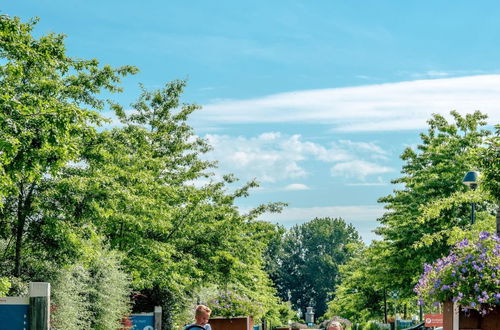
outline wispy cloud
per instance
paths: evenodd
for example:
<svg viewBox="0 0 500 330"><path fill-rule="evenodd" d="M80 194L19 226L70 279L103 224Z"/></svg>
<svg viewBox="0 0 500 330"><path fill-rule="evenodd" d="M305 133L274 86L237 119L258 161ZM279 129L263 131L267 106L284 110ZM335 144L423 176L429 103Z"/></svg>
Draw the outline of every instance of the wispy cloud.
<svg viewBox="0 0 500 330"><path fill-rule="evenodd" d="M352 161L338 163L331 168L331 176L343 176L349 178L356 178L361 180L365 180L367 176L378 174L381 174L393 171L393 169L389 167L379 165L375 163L362 160L350 160Z"/></svg>
<svg viewBox="0 0 500 330"><path fill-rule="evenodd" d="M350 186L384 186L389 184L389 182L382 179L382 177L378 176L380 177L377 177L376 181L370 182L358 182L348 183L345 185Z"/></svg>
<svg viewBox="0 0 500 330"><path fill-rule="evenodd" d="M285 187L284 190L289 191L295 191L306 190L310 190L310 189L307 185L300 183L292 183L294 184L290 184Z"/></svg>
<svg viewBox="0 0 500 330"><path fill-rule="evenodd" d="M220 100L204 106L204 110L194 115L194 119L207 124L213 122L222 123L255 123L300 122L331 124L336 131L383 131L417 129L427 127L426 120L434 113L447 114L454 109L462 113L470 112L479 109L488 114L492 123L500 122L500 75L479 75L475 76L421 80L354 87L298 91L271 95L259 98L240 100ZM445 72L434 72L432 76L444 76Z"/></svg>
<svg viewBox="0 0 500 330"><path fill-rule="evenodd" d="M327 145L323 145L303 139L301 135L288 135L277 132L268 132L253 137L249 137L209 134L205 136L209 144L213 146L214 150L206 156L211 159L219 161L220 171L234 173L240 178L244 180L255 178L262 182L275 183L284 180L292 180L306 177L310 174L305 167L306 162L311 161L332 164L331 175L353 178L364 181L367 177L388 172L392 169L378 163L385 160L387 152L381 148L374 142L356 142L348 140L332 141ZM306 186L291 183L287 190L304 189Z"/></svg>

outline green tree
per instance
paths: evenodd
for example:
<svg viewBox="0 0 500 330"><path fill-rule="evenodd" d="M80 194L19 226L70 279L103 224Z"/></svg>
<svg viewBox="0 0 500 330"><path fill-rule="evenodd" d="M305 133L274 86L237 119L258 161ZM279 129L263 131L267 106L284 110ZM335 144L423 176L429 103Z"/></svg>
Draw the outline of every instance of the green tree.
<svg viewBox="0 0 500 330"><path fill-rule="evenodd" d="M340 266L340 283L335 289L335 298L328 303L328 310L326 314L329 318L336 316L341 316L351 321L360 323L375 319L383 319L384 313L384 295L388 296L387 288L384 285L383 279L388 276L388 266L385 262L390 250L387 249L385 242L378 241L374 241L368 248L364 248L357 251L356 255L344 265Z"/></svg>
<svg viewBox="0 0 500 330"><path fill-rule="evenodd" d="M470 204L464 201L448 208L443 208L436 212L429 212L433 205L443 205L443 200L458 192L465 192L466 188L461 182L463 175L477 164L476 152L490 132L480 127L486 124L486 116L478 112L463 116L452 110L453 123L448 122L443 116L435 115L430 119L428 132L420 135L422 142L415 149L407 148L400 157L405 161L402 170L404 176L391 182L402 187L394 190L393 194L379 199L388 211L379 220L383 225L376 230L383 238L390 252L385 261L391 268L384 280L385 286L398 293L402 297L414 297L412 290L421 271L423 263L429 263L447 253L449 249L448 238L454 227L467 227L470 220ZM478 203L478 210L489 213L488 202Z"/></svg>
<svg viewBox="0 0 500 330"><path fill-rule="evenodd" d="M339 266L346 263L362 244L359 235L352 225L347 225L343 219L323 218L317 218L309 222L295 226L286 233L283 239L282 252L274 259L278 266L268 266L278 272L272 275L278 289L280 297L284 300L290 299L295 308L300 308L303 312L309 306L314 307L316 317L322 316L327 311L327 302L333 298L333 290L339 282Z"/></svg>
<svg viewBox="0 0 500 330"><path fill-rule="evenodd" d="M112 92L120 91L116 84L120 82L120 77L137 71L134 67L126 66L115 69L108 66L100 67L96 60L83 60L70 58L65 54L64 35L50 33L37 39L31 35L37 20L22 24L19 18L0 14L0 105L2 109L0 116L0 204L3 204L1 218L4 238L14 239L14 264L12 272L17 276L21 275L22 267L24 236L30 225L38 220L37 207L40 183L54 174L69 161L77 159L82 140L94 133L94 125L100 122L100 116L94 111L104 109L105 101L96 97L103 89Z"/></svg>
<svg viewBox="0 0 500 330"><path fill-rule="evenodd" d="M60 223L61 214L65 214L64 223L75 229L89 224L115 249L126 252L124 264L131 275L133 288L149 298L147 302L137 304L136 308L155 305L163 305L166 327L173 326L177 317L192 299L192 292L205 285L214 284L223 289L236 286L253 301L263 305L262 315L275 304L269 280L263 269L262 257L270 227L254 220L257 215L267 210L278 210L281 204L264 205L243 216L234 204L236 198L248 195L248 190L257 183L251 182L231 193L226 192L226 184L235 180L231 175L225 176L222 182L213 180L210 170L214 164L201 160L200 155L210 150L205 141L195 136L193 130L187 123L188 116L199 107L191 104L181 104L180 99L185 81L175 81L167 84L165 88L150 92L145 90L134 106L134 113L127 117L120 107L114 107L123 122L122 127L102 132L89 141L82 155L81 165L67 167L60 175L53 204L46 209L53 213L51 223ZM207 184L195 185L196 180L208 180ZM50 240L51 235L39 235Z"/></svg>

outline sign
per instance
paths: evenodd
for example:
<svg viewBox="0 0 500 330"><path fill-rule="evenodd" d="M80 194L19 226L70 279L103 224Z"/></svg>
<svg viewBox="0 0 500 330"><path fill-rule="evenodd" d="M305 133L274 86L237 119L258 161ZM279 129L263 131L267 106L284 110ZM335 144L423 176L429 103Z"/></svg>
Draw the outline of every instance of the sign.
<svg viewBox="0 0 500 330"><path fill-rule="evenodd" d="M424 317L424 322L425 327L442 327L443 325L443 314L425 314Z"/></svg>
<svg viewBox="0 0 500 330"><path fill-rule="evenodd" d="M135 330L154 330L154 313L143 313L141 314L132 314L130 315L130 319L132 323L132 329Z"/></svg>
<svg viewBox="0 0 500 330"><path fill-rule="evenodd" d="M0 329L19 330L28 330L29 328L28 320L29 306L29 298L11 297L4 297L0 299Z"/></svg>

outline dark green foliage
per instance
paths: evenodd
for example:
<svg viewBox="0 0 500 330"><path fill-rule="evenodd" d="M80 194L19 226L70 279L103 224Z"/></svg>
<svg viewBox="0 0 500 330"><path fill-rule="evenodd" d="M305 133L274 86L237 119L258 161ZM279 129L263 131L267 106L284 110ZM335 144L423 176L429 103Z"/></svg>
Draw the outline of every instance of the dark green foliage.
<svg viewBox="0 0 500 330"><path fill-rule="evenodd" d="M327 308L327 302L333 298L333 290L339 282L339 266L346 263L360 247L362 243L358 234L352 225L347 225L343 219L317 218L309 222L294 227L284 235L281 247L271 246L268 269L272 272L271 276L277 287L281 298L285 300L290 299L295 308L300 308L304 313L307 306L314 307L317 318L324 314Z"/></svg>

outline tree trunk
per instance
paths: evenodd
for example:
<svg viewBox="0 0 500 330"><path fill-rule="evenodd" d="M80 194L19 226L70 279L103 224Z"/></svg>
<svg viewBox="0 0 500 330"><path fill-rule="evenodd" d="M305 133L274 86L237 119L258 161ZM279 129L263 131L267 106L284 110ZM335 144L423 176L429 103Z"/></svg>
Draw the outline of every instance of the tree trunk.
<svg viewBox="0 0 500 330"><path fill-rule="evenodd" d="M21 269L22 247L22 240L24 231L24 227L26 222L26 217L23 208L24 203L23 202L22 193L20 193L18 200L17 220L16 227L15 253L15 257L14 276L19 277L21 274Z"/></svg>
<svg viewBox="0 0 500 330"><path fill-rule="evenodd" d="M24 190L21 186L20 192L18 198L18 203L16 229L15 253L14 270L14 276L19 277L21 273L22 251L23 239L27 217L30 212L32 204L32 195L36 184L32 183L26 196L24 194Z"/></svg>

